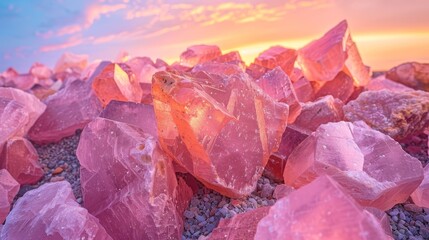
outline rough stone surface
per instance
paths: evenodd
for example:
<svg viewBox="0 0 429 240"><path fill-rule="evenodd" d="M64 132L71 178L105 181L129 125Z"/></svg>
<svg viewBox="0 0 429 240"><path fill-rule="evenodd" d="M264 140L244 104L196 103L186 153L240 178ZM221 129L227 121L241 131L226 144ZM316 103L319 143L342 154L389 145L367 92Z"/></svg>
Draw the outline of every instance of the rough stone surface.
<svg viewBox="0 0 429 240"><path fill-rule="evenodd" d="M429 126L429 93L421 91L393 92L386 90L370 91L361 93L357 99L350 102L343 108L346 120L353 121L363 120L371 127L388 135L397 140L422 132L425 128Z"/></svg>
<svg viewBox="0 0 429 240"><path fill-rule="evenodd" d="M249 78L244 74L228 76L227 78L209 77L201 78L170 72L158 72L153 79L153 88L154 106L158 127L158 134L161 146L175 161L208 187L214 189L227 196L236 197L246 196L254 190L257 180L261 175L271 153L277 149L281 136L287 124L288 108L286 104L276 102L271 98L263 93L258 87L254 87Z"/></svg>
<svg viewBox="0 0 429 240"><path fill-rule="evenodd" d="M414 89L419 90L429 91L429 63L408 62L399 65L389 70L386 74L386 78L390 79L394 81L405 85Z"/></svg>
<svg viewBox="0 0 429 240"><path fill-rule="evenodd" d="M386 210L398 203L404 202L419 185L423 179L423 170L420 162L415 158L404 152L398 143L389 137L368 127L362 122L357 123L337 122L322 125L296 148L287 159L284 174L284 180L287 185L295 187L300 187L312 181L318 176L326 174L330 176L343 186L348 193L357 200L360 204Z"/></svg>
<svg viewBox="0 0 429 240"><path fill-rule="evenodd" d="M11 204L13 199L18 192L20 186L18 182L11 176L7 170L1 168L0 173L0 226L2 226L2 224L5 220L10 210Z"/></svg>
<svg viewBox="0 0 429 240"><path fill-rule="evenodd" d="M214 45L193 45L195 46L188 47L187 50L180 55L180 64L185 66L192 67L196 65L197 64L206 62L222 55L221 51L219 47Z"/></svg>
<svg viewBox="0 0 429 240"><path fill-rule="evenodd" d="M81 166L80 175L84 205L90 213L97 217L110 235L115 239L179 239L183 230L182 214L178 208L177 201L179 190L175 174L170 159L160 150L155 139L151 136L146 134L140 129L127 124L102 118L96 118L83 130L77 151L77 155Z"/></svg>
<svg viewBox="0 0 429 240"><path fill-rule="evenodd" d="M8 140L5 145L3 151L0 155L0 168L7 169L9 173L13 176L18 183L22 185L27 184L34 184L42 178L44 173L38 161L38 155L36 150L31 143L27 139L20 137L13 137Z"/></svg>
<svg viewBox="0 0 429 240"><path fill-rule="evenodd" d="M295 49L290 49L280 46L273 46L258 55L254 62L256 64L264 67L268 69L273 69L279 66L287 75L291 75L293 70L295 61L297 57L297 53Z"/></svg>
<svg viewBox="0 0 429 240"><path fill-rule="evenodd" d="M85 209L79 206L73 194L69 183L62 180L62 182L51 183L45 184L37 189L28 192L21 198L16 203L13 209L7 218L6 223L2 231L0 238L5 240L22 239L50 239L54 240L67 239L71 240L76 239L112 239L106 232L97 219L93 216Z"/></svg>
<svg viewBox="0 0 429 240"><path fill-rule="evenodd" d="M424 178L422 182L419 186L411 195L411 197L414 203L419 206L422 207L429 208L429 165L426 165L425 169L424 167Z"/></svg>
<svg viewBox="0 0 429 240"><path fill-rule="evenodd" d="M254 240L270 239L274 240L279 239L357 239L389 239L377 218L367 211L362 208L356 201L347 195L339 184L329 177L323 176L315 180L311 183L291 193L287 196L277 201L270 209L268 215L259 222Z"/></svg>
<svg viewBox="0 0 429 240"><path fill-rule="evenodd" d="M384 74L370 80L367 86L365 86L365 89L369 91L388 90L395 92L409 91L413 90L413 89L402 84L391 80L386 78Z"/></svg>

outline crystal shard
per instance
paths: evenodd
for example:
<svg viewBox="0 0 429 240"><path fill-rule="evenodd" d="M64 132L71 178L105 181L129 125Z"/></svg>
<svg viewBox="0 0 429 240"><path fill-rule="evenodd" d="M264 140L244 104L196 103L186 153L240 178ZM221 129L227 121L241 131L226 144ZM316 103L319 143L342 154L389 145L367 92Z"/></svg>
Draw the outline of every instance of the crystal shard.
<svg viewBox="0 0 429 240"><path fill-rule="evenodd" d="M365 89L369 91L386 90L392 91L394 92L409 91L413 90L413 89L404 85L400 83L398 83L389 79L387 79L385 75L381 75L377 77L372 79L371 79L367 86L365 86Z"/></svg>
<svg viewBox="0 0 429 240"><path fill-rule="evenodd" d="M277 201L270 209L268 214L258 224L254 240L271 239L269 240L292 239L327 239L334 240L351 239L355 240L372 239L391 239L384 231L378 219L370 213L362 208L356 201L345 193L343 188L331 178L323 175L311 183L291 193L287 196Z"/></svg>
<svg viewBox="0 0 429 240"><path fill-rule="evenodd" d="M204 75L188 75L171 72L159 72L153 78L152 91L154 99L154 106L158 127L158 134L161 146L175 161L208 187L231 197L238 197L250 194L253 191L271 153L277 149L281 136L287 124L288 108L286 104L276 102L254 85L246 74L240 74L223 77Z"/></svg>
<svg viewBox="0 0 429 240"><path fill-rule="evenodd" d="M77 72L81 72L84 70L88 63L88 56L86 55L81 55L70 53L64 53L57 62L55 66L54 71L55 73L59 73L68 71Z"/></svg>
<svg viewBox="0 0 429 240"><path fill-rule="evenodd" d="M344 103L348 102L347 101L353 93L354 89L353 80L348 75L341 71L338 74L333 80L327 82L323 82L321 87L316 90L315 97L316 99L325 96L330 95L337 99L339 99Z"/></svg>
<svg viewBox="0 0 429 240"><path fill-rule="evenodd" d="M102 71L98 75L93 78L92 87L96 95L104 107L112 100L125 101L135 102L140 103L142 96L142 89L141 89L138 81L135 76L130 67L125 64L117 64L111 63L106 65Z"/></svg>
<svg viewBox="0 0 429 240"><path fill-rule="evenodd" d="M13 209L7 218L6 223L2 231L0 238L5 240L22 239L67 239L71 240L76 239L92 239L96 240L100 239L112 239L106 232L97 219L89 213L77 203L72 191L71 185L66 181L60 181L62 182L48 183L28 192L16 202Z"/></svg>
<svg viewBox="0 0 429 240"><path fill-rule="evenodd" d="M346 120L351 121L364 120L369 126L386 134L397 140L423 132L424 129L429 126L429 93L421 91L391 92L393 91L381 90L379 91L369 91L361 93L357 99L350 102L343 108Z"/></svg>
<svg viewBox="0 0 429 240"><path fill-rule="evenodd" d="M369 71L363 63L357 50L356 46L351 37L347 22L344 20L325 34L324 36L310 43L299 50L297 60L301 67L304 75L309 81L331 81L340 71L344 70L353 79L355 86L365 86L369 80Z"/></svg>
<svg viewBox="0 0 429 240"><path fill-rule="evenodd" d="M283 177L286 184L295 187L300 187L310 182L318 176L326 174L332 177L344 187L346 191L360 203L365 206L375 207L384 210L391 208L396 204L405 201L421 182L423 178L423 170L420 162L403 151L400 145L388 136L370 128L363 122L352 123L346 122L337 122L322 125L296 148L288 157Z"/></svg>
<svg viewBox="0 0 429 240"><path fill-rule="evenodd" d="M11 204L15 196L18 192L20 187L19 183L10 175L8 171L4 169L0 169L0 225L1 227L3 223L10 210ZM1 236L0 234L0 238L0 239L4 239ZM1 230L0 233L1 234Z"/></svg>
<svg viewBox="0 0 429 240"><path fill-rule="evenodd" d="M30 74L36 77L39 81L42 80L50 79L52 75L53 74L51 69L50 69L44 65L36 62L31 67L29 71Z"/></svg>
<svg viewBox="0 0 429 240"><path fill-rule="evenodd" d="M221 55L221 51L219 47L214 45L193 45L195 46L188 47L187 50L180 55L180 61L181 65L192 67L196 65L197 64L206 62L220 56Z"/></svg>
<svg viewBox="0 0 429 240"><path fill-rule="evenodd" d="M81 179L83 200L85 208L96 217L114 239L180 239L183 227L182 222L183 206L187 203L176 204L177 200L183 198L178 191L183 188L178 187L171 161L159 148L155 139L138 128L127 124L102 118L96 118L83 130L77 150L77 156L81 165L80 175Z"/></svg>
<svg viewBox="0 0 429 240"><path fill-rule="evenodd" d="M389 70L386 74L386 78L390 79L394 81L405 85L409 87L414 89L419 90L429 91L429 63L407 62L409 63L404 63Z"/></svg>
<svg viewBox="0 0 429 240"><path fill-rule="evenodd" d="M297 97L300 102L304 102L313 101L315 98L315 93L313 88L310 82L304 77L300 78L300 79L293 83L293 86Z"/></svg>
<svg viewBox="0 0 429 240"><path fill-rule="evenodd" d="M295 49L290 49L280 46L274 46L262 52L256 59L254 63L269 69L272 69L276 67L280 67L287 75L291 75L293 70L295 61L297 57L297 53Z"/></svg>
<svg viewBox="0 0 429 240"><path fill-rule="evenodd" d="M44 173L38 161L38 155L36 150L31 143L27 139L20 137L14 137L9 139L5 145L3 151L0 155L0 167L7 169L12 176L22 185L27 184L33 184L37 182L42 178Z"/></svg>
<svg viewBox="0 0 429 240"><path fill-rule="evenodd" d="M414 203L419 206L427 208L429 208L429 165L426 165L425 169L424 167L424 178L422 182L419 186L411 195L411 197Z"/></svg>

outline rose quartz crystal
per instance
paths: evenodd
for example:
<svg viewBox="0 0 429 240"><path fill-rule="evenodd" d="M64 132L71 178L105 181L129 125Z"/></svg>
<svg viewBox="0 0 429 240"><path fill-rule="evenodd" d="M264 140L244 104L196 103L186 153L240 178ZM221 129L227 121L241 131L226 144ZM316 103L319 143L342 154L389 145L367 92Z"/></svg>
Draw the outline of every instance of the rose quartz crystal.
<svg viewBox="0 0 429 240"><path fill-rule="evenodd" d="M277 199L277 200L287 196L294 191L296 190L284 184L280 184L276 186L273 193L273 198Z"/></svg>
<svg viewBox="0 0 429 240"><path fill-rule="evenodd" d="M57 142L63 138L74 134L76 130L84 128L88 122L89 122L99 115L102 110L102 106L91 87L93 79L110 63L106 62L102 62L92 75L91 78L86 81L76 80L67 85L56 93L48 97L45 102L47 104L47 108L43 115L39 118L30 131L28 136L30 140L41 144Z"/></svg>
<svg viewBox="0 0 429 240"><path fill-rule="evenodd" d="M287 124L288 108L286 104L276 102L271 98L263 93L261 89L255 86L246 74L233 75L222 78L217 76L201 75L188 75L171 72L159 72L154 75L152 89L154 100L154 107L157 120L159 141L163 149L179 164L206 186L230 197L240 197L250 194L254 189L271 153L277 149L282 134Z"/></svg>
<svg viewBox="0 0 429 240"><path fill-rule="evenodd" d="M88 56L86 55L81 55L65 52L60 58L57 62L55 66L54 71L56 73L67 72L65 71L81 72L84 70L88 63Z"/></svg>
<svg viewBox="0 0 429 240"><path fill-rule="evenodd" d="M222 54L220 49L218 46L212 45L193 45L195 46L188 47L187 50L180 55L180 64L185 66L192 67L196 65L197 64L206 62L220 56Z"/></svg>
<svg viewBox="0 0 429 240"><path fill-rule="evenodd" d="M429 91L429 63L407 62L409 63L404 63L393 68L389 70L386 74L386 78L390 79L394 81L405 85L414 89L419 90Z"/></svg>
<svg viewBox="0 0 429 240"><path fill-rule="evenodd" d="M11 204L15 196L18 192L20 187L19 183L12 177L6 169L0 169L0 226L2 226L2 224L6 218L10 210ZM2 240L1 236L0 234L0 240L1 238Z"/></svg>
<svg viewBox="0 0 429 240"><path fill-rule="evenodd" d="M226 54L224 54L211 60L210 62L217 63L225 63L235 65L239 67L244 71L246 67L245 63L244 62L241 57L240 53L237 51L233 51Z"/></svg>
<svg viewBox="0 0 429 240"><path fill-rule="evenodd" d="M106 232L97 219L89 213L77 203L72 191L70 184L66 181L51 183L46 183L38 188L28 192L16 202L13 209L7 218L6 223L2 231L0 238L5 240L20 239L46 239L59 240L66 239L70 240L75 239L86 239L103 240L112 239Z"/></svg>
<svg viewBox="0 0 429 240"><path fill-rule="evenodd" d="M31 143L27 139L20 137L13 137L8 140L4 147L3 151L0 155L0 167L7 169L12 176L22 185L27 184L33 184L38 182L43 176L43 170L39 164L38 159L38 155L36 150Z"/></svg>
<svg viewBox="0 0 429 240"><path fill-rule="evenodd" d="M287 75L291 75L293 70L295 61L297 57L297 53L295 49L290 49L280 46L273 46L263 52L255 59L254 63L269 69L272 69L276 67L280 67Z"/></svg>
<svg viewBox="0 0 429 240"><path fill-rule="evenodd" d="M246 73L252 78L255 80L258 79L263 76L266 72L270 70L270 69L263 67L263 66L252 63L246 68Z"/></svg>
<svg viewBox="0 0 429 240"><path fill-rule="evenodd" d="M301 106L298 99L289 77L285 73L280 67L275 67L274 69L267 72L260 78L255 81L258 86L262 88L262 90L277 101L283 102L289 105L289 112L288 123L293 123L301 111Z"/></svg>
<svg viewBox="0 0 429 240"><path fill-rule="evenodd" d="M298 51L298 58L297 60L301 67L303 73L306 78L311 81L331 81L340 71L344 71L353 79L355 86L365 86L369 80L370 76L368 68L363 64L355 44L352 40L348 26L347 21L344 20L319 39L313 41Z"/></svg>
<svg viewBox="0 0 429 240"><path fill-rule="evenodd" d="M138 128L131 125L102 118L96 118L83 130L77 150L77 156L81 165L80 173L84 206L92 214L97 217L110 235L115 239L180 239L183 227L182 219L183 209L189 199L183 199L182 188L178 185L171 161L159 148L155 139ZM185 203L177 204L180 199Z"/></svg>
<svg viewBox="0 0 429 240"><path fill-rule="evenodd" d="M354 90L353 79L348 76L348 75L341 71L338 74L333 80L326 82L322 82L322 87L318 88L315 94L315 98L318 99L317 98L325 96L330 95L337 99L339 99L344 103L348 102L347 101L353 93Z"/></svg>
<svg viewBox="0 0 429 240"><path fill-rule="evenodd" d="M315 93L313 88L309 81L304 77L297 80L297 81L293 83L293 86L297 97L300 102L304 102L313 101L315 98Z"/></svg>
<svg viewBox="0 0 429 240"><path fill-rule="evenodd" d="M429 126L429 93L421 91L391 92L393 91L382 90L378 91L369 91L361 93L357 99L350 102L343 108L346 120L353 121L363 120L370 126L375 129L384 133L397 140L423 132L424 129Z"/></svg>
<svg viewBox="0 0 429 240"><path fill-rule="evenodd" d="M370 80L367 86L365 86L365 90L372 91L385 90L389 90L394 92L409 91L413 90L413 89L404 85L391 80L386 78L385 75L381 75L377 77Z"/></svg>
<svg viewBox="0 0 429 240"><path fill-rule="evenodd" d="M288 157L284 173L284 180L287 185L298 188L310 182L318 176L326 174L332 177L345 188L347 192L357 200L360 204L386 210L406 200L417 187L423 179L423 170L420 162L415 158L404 152L399 144L388 136L370 128L363 122L352 123L346 122L337 122L322 125L296 148Z"/></svg>
<svg viewBox="0 0 429 240"><path fill-rule="evenodd" d="M128 102L124 102L113 100L107 105L105 109L101 112L100 117L113 120L115 121L122 122L141 128L144 132L149 134L157 138L157 128L154 110L152 105Z"/></svg>
<svg viewBox="0 0 429 240"><path fill-rule="evenodd" d="M40 63L36 62L31 67L29 71L29 73L35 77L39 80L43 80L50 79L52 75L53 74L51 69Z"/></svg>
<svg viewBox="0 0 429 240"><path fill-rule="evenodd" d="M338 240L349 239L353 240L392 239L385 232L378 219L370 213L362 208L356 201L348 195L342 187L331 178L326 176L321 176L308 185L301 188L276 202L270 209L268 215L263 218L258 224L254 240L263 240L268 239L272 240L289 239L323 239Z"/></svg>
<svg viewBox="0 0 429 240"><path fill-rule="evenodd" d="M262 207L246 212L238 214L228 219L221 219L218 226L206 237L202 237L201 239L206 240L218 240L249 239L253 239L255 235L258 222L264 217L268 214L269 207Z"/></svg>
<svg viewBox="0 0 429 240"><path fill-rule="evenodd" d="M429 208L429 163L424 169L424 178L422 182L418 188L411 194L411 197L414 203L419 206L427 208Z"/></svg>
<svg viewBox="0 0 429 240"><path fill-rule="evenodd" d="M37 80L38 79L34 76L30 74L22 74L9 78L7 78L5 82L5 86L8 87L16 88L21 90L26 91L30 89L36 84Z"/></svg>
<svg viewBox="0 0 429 240"><path fill-rule="evenodd" d="M112 100L135 102L140 103L142 96L142 90L137 79L136 78L130 67L123 63L117 64L111 63L106 65L102 71L97 75L93 78L92 87L96 95L104 107Z"/></svg>

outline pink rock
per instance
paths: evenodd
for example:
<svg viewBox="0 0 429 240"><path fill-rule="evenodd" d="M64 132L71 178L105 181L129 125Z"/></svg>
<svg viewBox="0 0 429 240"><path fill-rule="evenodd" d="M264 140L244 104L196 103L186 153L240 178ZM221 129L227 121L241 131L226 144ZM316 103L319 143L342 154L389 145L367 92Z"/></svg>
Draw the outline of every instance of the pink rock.
<svg viewBox="0 0 429 240"><path fill-rule="evenodd" d="M333 80L326 82L322 82L323 85L317 90L315 94L315 98L317 98L325 96L330 95L337 99L339 99L344 103L346 103L353 93L354 90L353 79L348 76L348 75L341 71L338 74Z"/></svg>
<svg viewBox="0 0 429 240"><path fill-rule="evenodd" d="M2 224L5 220L10 210L11 204L14 198L18 192L20 187L19 183L12 177L6 169L0 169L0 226L2 226ZM0 233L1 235L1 230Z"/></svg>
<svg viewBox="0 0 429 240"><path fill-rule="evenodd" d="M255 80L258 79L264 75L269 69L260 65L259 65L252 63L246 68L246 72L249 76Z"/></svg>
<svg viewBox="0 0 429 240"><path fill-rule="evenodd" d="M370 213L380 221L381 226L386 234L387 235L391 237L392 240L393 238L392 229L390 223L390 218L386 213L386 212L376 208L368 207L363 208Z"/></svg>
<svg viewBox="0 0 429 240"><path fill-rule="evenodd" d="M226 54L224 54L211 60L210 62L217 63L226 63L238 66L239 67L244 71L246 67L246 66L244 62L241 57L240 53L237 51L233 51Z"/></svg>
<svg viewBox="0 0 429 240"><path fill-rule="evenodd" d="M25 136L29 130L46 109L46 105L41 102L34 96L18 89L10 88L0 88L0 124L0 146L11 137L16 136Z"/></svg>
<svg viewBox="0 0 429 240"><path fill-rule="evenodd" d="M408 91L413 90L413 89L406 86L386 78L385 75L381 75L377 77L372 79L371 79L365 89L369 91L388 90L395 92Z"/></svg>
<svg viewBox="0 0 429 240"><path fill-rule="evenodd" d="M183 212L180 212L187 203L177 204L177 200L183 199L179 192L182 188L178 185L171 161L159 148L155 139L138 128L127 124L102 118L96 118L83 130L77 150L77 156L81 165L80 175L81 179L83 200L85 208L96 217L114 239L180 239L183 227L182 216Z"/></svg>
<svg viewBox="0 0 429 240"><path fill-rule="evenodd" d="M423 180L423 170L420 162L403 151L398 143L386 135L370 128L363 123L336 122L322 125L293 151L287 160L284 175L284 180L287 185L297 188L309 183L318 176L329 175L344 187L346 191L362 205L374 207L384 210L389 209L398 203L404 202Z"/></svg>
<svg viewBox="0 0 429 240"><path fill-rule="evenodd" d="M397 66L389 70L386 74L386 78L390 79L394 81L405 85L409 87L414 89L419 90L429 91L429 63L408 62Z"/></svg>
<svg viewBox="0 0 429 240"><path fill-rule="evenodd" d="M221 219L217 227L207 237L203 237L200 239L207 240L218 240L247 239L251 239L255 236L256 230L257 225L260 220L267 215L269 211L269 207L262 207L246 212L238 214L228 219Z"/></svg>
<svg viewBox="0 0 429 240"><path fill-rule="evenodd" d="M16 202L13 209L7 218L6 222L0 236L1 239L50 239L54 240L69 239L92 239L97 240L112 239L106 232L97 219L89 213L77 203L72 191L70 184L66 181L44 184L38 188L28 192Z"/></svg>
<svg viewBox="0 0 429 240"><path fill-rule="evenodd" d="M287 75L291 75L293 70L295 61L297 57L297 53L295 49L290 49L280 46L273 46L263 52L256 58L254 63L262 66L269 69L272 69L276 67L280 67Z"/></svg>
<svg viewBox="0 0 429 240"><path fill-rule="evenodd" d="M136 76L138 82L142 83L146 83L150 84L152 79L152 75L157 72L166 69L166 66L164 66L156 67L156 66L150 58L146 57L135 57L125 62L129 66Z"/></svg>
<svg viewBox="0 0 429 240"><path fill-rule="evenodd" d="M411 197L414 203L419 206L422 207L429 208L429 163L424 169L424 178L422 182L419 186L411 195Z"/></svg>
<svg viewBox="0 0 429 240"><path fill-rule="evenodd" d="M47 108L43 115L39 118L30 131L28 135L29 139L33 141L41 144L57 142L63 138L74 134L76 130L84 128L88 122L89 122L99 115L102 110L102 106L95 94L92 90L91 85L94 78L99 72L103 70L105 65L110 63L102 62L90 79L84 82L79 80L74 81L46 99Z"/></svg>
<svg viewBox="0 0 429 240"><path fill-rule="evenodd" d="M258 86L262 88L262 90L270 96L277 101L283 102L289 105L289 112L288 123L293 123L301 111L301 106L298 99L289 77L285 73L280 67L275 67L274 69L267 72L260 78L255 81Z"/></svg>
<svg viewBox="0 0 429 240"><path fill-rule="evenodd" d="M57 62L54 69L54 73L59 73L68 71L79 72L79 73L83 71L87 65L88 63L88 56L86 55L81 55L65 52L60 58Z"/></svg>
<svg viewBox="0 0 429 240"><path fill-rule="evenodd" d="M403 139L421 132L429 125L429 97L429 93L421 91L394 92L385 90L379 91L369 91L361 93L357 99L350 102L343 108L346 120L353 121L363 120L371 127L388 135L397 140Z"/></svg>
<svg viewBox="0 0 429 240"><path fill-rule="evenodd" d="M40 63L36 62L31 67L29 71L29 73L35 77L39 80L43 80L50 79L52 75L53 74L51 69Z"/></svg>
<svg viewBox="0 0 429 240"><path fill-rule="evenodd" d="M192 70L192 72L196 73L197 72L203 71L207 73L221 75L230 75L243 73L243 69L240 67L236 65L227 63L221 63L205 62L207 63L197 64Z"/></svg>
<svg viewBox="0 0 429 240"><path fill-rule="evenodd" d="M0 74L0 78L1 77L6 79L15 77L19 75L19 73L13 68L9 67L7 70Z"/></svg>
<svg viewBox="0 0 429 240"><path fill-rule="evenodd" d="M157 138L157 128L154 110L152 105L128 102L123 102L112 100L100 114L99 116L103 118L110 119L115 121L122 122L138 127L147 133Z"/></svg>
<svg viewBox="0 0 429 240"><path fill-rule="evenodd" d="M331 81L339 72L343 70L353 79L355 86L365 86L369 80L370 76L368 68L363 64L354 42L351 37L347 22L344 20L325 34L324 36L310 43L298 51L298 58L297 60L301 67L303 73L306 78L311 81Z"/></svg>
<svg viewBox="0 0 429 240"><path fill-rule="evenodd" d="M300 78L300 79L293 83L293 86L297 97L300 102L304 102L313 101L315 98L315 93L313 88L309 81L305 78Z"/></svg>
<svg viewBox="0 0 429 240"><path fill-rule="evenodd" d="M170 72L159 72L153 78L152 91L154 99L154 108L157 119L159 140L162 147L180 165L209 188L231 197L241 197L249 194L254 190L257 180L261 175L271 153L277 149L282 134L286 126L288 113L288 105L276 102L261 91L249 78L246 74L227 76L223 78L206 75L187 75Z"/></svg>
<svg viewBox="0 0 429 240"><path fill-rule="evenodd" d="M276 186L273 193L273 197L277 200L287 196L294 191L296 190L284 184L280 184Z"/></svg>
<svg viewBox="0 0 429 240"><path fill-rule="evenodd" d="M22 185L27 184L35 184L42 178L44 173L38 161L38 155L36 150L30 142L24 138L20 137L15 137L9 139L5 145L3 151L0 155L0 167L7 169L12 176Z"/></svg>
<svg viewBox="0 0 429 240"><path fill-rule="evenodd" d="M206 62L220 56L222 54L220 49L218 46L212 45L193 45L195 46L188 47L187 50L180 55L180 63L185 66L192 67L196 65L197 64Z"/></svg>
<svg viewBox="0 0 429 240"><path fill-rule="evenodd" d="M277 201L270 209L268 215L261 219L258 225L254 240L268 239L272 240L289 239L328 239L332 240L351 239L356 240L369 239L391 239L384 231L378 219L370 213L362 208L354 199L347 195L343 188L331 178L323 175L311 183L291 193L287 196Z"/></svg>
<svg viewBox="0 0 429 240"><path fill-rule="evenodd" d="M37 80L38 79L34 76L30 74L21 74L17 76L16 76L6 79L5 84L6 87L11 87L20 89L26 91L30 89L36 84Z"/></svg>

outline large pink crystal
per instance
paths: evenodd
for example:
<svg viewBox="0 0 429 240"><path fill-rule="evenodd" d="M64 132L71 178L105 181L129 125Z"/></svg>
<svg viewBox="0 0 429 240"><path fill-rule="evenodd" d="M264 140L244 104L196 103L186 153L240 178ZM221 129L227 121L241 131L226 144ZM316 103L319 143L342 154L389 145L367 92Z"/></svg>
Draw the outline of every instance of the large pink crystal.
<svg viewBox="0 0 429 240"><path fill-rule="evenodd" d="M414 91L394 92L386 90L370 91L361 93L357 99L350 102L343 108L346 120L351 121L364 120L369 126L386 134L397 140L405 138L419 133L429 126L429 93L421 91Z"/></svg>
<svg viewBox="0 0 429 240"><path fill-rule="evenodd" d="M228 219L221 219L217 227L206 237L201 238L207 240L218 240L249 239L253 239L255 235L257 225L261 219L267 215L270 207L261 207L256 209L243 213L238 214Z"/></svg>
<svg viewBox="0 0 429 240"><path fill-rule="evenodd" d="M313 101L315 98L315 93L313 88L310 82L304 77L300 78L296 81L293 84L294 89L297 97L300 102L304 102Z"/></svg>
<svg viewBox="0 0 429 240"><path fill-rule="evenodd" d="M77 151L77 155L81 166L80 173L84 206L91 213L98 218L100 222L114 239L180 239L183 227L182 222L183 206L187 203L176 204L177 199L187 200L181 197L171 161L159 148L155 139L138 128L127 124L102 118L96 118L83 130Z"/></svg>
<svg viewBox="0 0 429 240"><path fill-rule="evenodd" d="M196 65L197 64L206 62L220 56L222 54L220 49L218 46L212 45L193 45L195 46L188 47L187 50L180 55L180 61L181 65L192 67Z"/></svg>
<svg viewBox="0 0 429 240"><path fill-rule="evenodd" d="M355 44L351 37L347 22L344 20L330 30L322 37L310 43L298 51L298 58L297 60L301 67L304 75L309 81L331 81L339 72L344 70L354 81L355 86L365 86L369 80L370 76L368 68L363 64Z"/></svg>
<svg viewBox="0 0 429 240"><path fill-rule="evenodd" d="M81 72L84 70L88 63L88 56L86 55L81 55L65 52L60 58L57 62L55 66L54 71L56 73L67 72L65 71Z"/></svg>
<svg viewBox="0 0 429 240"><path fill-rule="evenodd" d="M38 155L36 150L31 143L27 139L20 137L14 137L9 139L5 145L3 151L0 155L0 168L4 168L8 170L11 175L22 185L27 184L33 184L39 181L43 176L43 170L39 164L38 159Z"/></svg>
<svg viewBox="0 0 429 240"><path fill-rule="evenodd" d="M112 239L106 232L97 219L89 213L77 203L72 191L70 184L66 181L52 183L47 183L34 190L28 192L16 202L13 209L6 219L6 223L2 231L0 238L5 240L20 239L50 239L54 240L69 239L85 239L104 240Z"/></svg>
<svg viewBox="0 0 429 240"><path fill-rule="evenodd" d="M38 79L39 81L42 80L50 79L52 75L53 74L51 69L40 63L36 62L31 67L29 71L29 73Z"/></svg>
<svg viewBox="0 0 429 240"><path fill-rule="evenodd" d="M429 91L429 63L407 62L409 63L404 63L393 68L389 70L386 74L386 78L390 79L394 81L405 85L414 89L419 90Z"/></svg>
<svg viewBox="0 0 429 240"><path fill-rule="evenodd" d="M280 67L287 75L291 75L293 70L295 61L297 57L297 53L296 50L287 48L280 46L274 46L264 51L255 59L254 63L269 69L272 69L276 67Z"/></svg>
<svg viewBox="0 0 429 240"><path fill-rule="evenodd" d="M427 208L429 208L429 163L424 169L424 178L422 182L418 188L411 194L411 197L414 203L419 206Z"/></svg>
<svg viewBox="0 0 429 240"><path fill-rule="evenodd" d="M369 91L386 90L392 91L394 92L409 91L413 90L413 89L402 84L391 80L386 78L385 75L381 75L377 77L370 80L367 86L365 86L365 89Z"/></svg>
<svg viewBox="0 0 429 240"><path fill-rule="evenodd" d="M99 66L88 81L76 80L67 85L56 93L48 97L45 102L47 104L47 108L43 115L39 118L30 131L28 136L30 140L40 143L47 143L56 142L65 137L73 135L76 130L84 128L88 122L89 122L99 115L102 110L102 106L92 89L91 85L93 80L104 68L109 63L103 62Z"/></svg>
<svg viewBox="0 0 429 240"><path fill-rule="evenodd" d="M338 240L349 239L354 240L391 239L386 234L378 219L370 213L362 208L357 202L346 193L342 187L331 178L323 175L311 183L291 193L287 196L277 201L270 209L268 215L259 222L254 240L263 240L268 239L272 240L289 239L323 239Z"/></svg>
<svg viewBox="0 0 429 240"><path fill-rule="evenodd" d="M235 65L239 67L244 71L246 67L246 66L244 62L241 57L240 53L237 51L233 51L228 53L227 53L213 59L209 62L218 63L225 63Z"/></svg>
<svg viewBox="0 0 429 240"><path fill-rule="evenodd" d="M346 74L342 71L338 73L338 74L333 80L326 82L320 82L323 84L317 90L315 94L315 98L317 98L329 95L333 96L335 98L339 99L344 103L346 103L353 93L354 89L353 80Z"/></svg>
<svg viewBox="0 0 429 240"><path fill-rule="evenodd" d="M223 78L215 76L201 75L197 77L171 72L158 72L153 79L154 108L157 119L159 140L162 148L190 173L208 187L232 197L238 197L250 194L253 190L271 153L277 149L282 134L286 126L289 107L285 104L276 102L254 85L246 74L233 75Z"/></svg>
<svg viewBox="0 0 429 240"><path fill-rule="evenodd" d="M6 218L10 210L11 204L15 196L18 192L20 187L19 183L14 179L6 169L0 169L0 226L2 226L2 224ZM0 234L0 238L0 239L4 239L1 236ZM1 230L0 233L1 234Z"/></svg>
<svg viewBox="0 0 429 240"><path fill-rule="evenodd" d="M388 136L370 128L362 122L355 123L343 122L323 124L292 152L287 161L284 173L284 180L286 184L295 187L300 187L310 182L318 176L326 174L331 176L339 183L344 186L347 192L363 205L386 210L398 203L404 202L423 180L423 170L420 162L403 151L400 145Z"/></svg>

